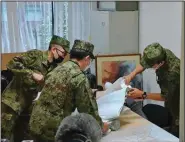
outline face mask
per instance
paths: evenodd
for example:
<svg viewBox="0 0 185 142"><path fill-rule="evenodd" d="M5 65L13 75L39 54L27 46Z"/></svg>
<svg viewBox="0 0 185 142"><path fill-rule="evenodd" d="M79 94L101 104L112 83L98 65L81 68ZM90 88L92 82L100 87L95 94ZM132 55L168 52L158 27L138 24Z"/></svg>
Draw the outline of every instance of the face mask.
<svg viewBox="0 0 185 142"><path fill-rule="evenodd" d="M64 59L63 57L58 57L60 58L56 59L54 57L53 62L57 64L62 62Z"/></svg>
<svg viewBox="0 0 185 142"><path fill-rule="evenodd" d="M159 69L164 63L164 61L160 63L154 68L155 71Z"/></svg>
<svg viewBox="0 0 185 142"><path fill-rule="evenodd" d="M86 71L91 67L91 61L90 64L83 70Z"/></svg>

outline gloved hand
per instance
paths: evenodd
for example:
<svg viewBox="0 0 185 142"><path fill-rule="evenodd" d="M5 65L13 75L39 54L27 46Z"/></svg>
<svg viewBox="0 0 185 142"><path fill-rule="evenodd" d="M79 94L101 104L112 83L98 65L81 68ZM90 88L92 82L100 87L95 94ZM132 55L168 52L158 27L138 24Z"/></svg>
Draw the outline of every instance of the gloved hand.
<svg viewBox="0 0 185 142"><path fill-rule="evenodd" d="M88 140L88 142L99 142L102 137L102 132L101 127L98 123L91 115L83 113L80 113L76 115L71 116L73 115L67 117L63 119L57 131L55 138L55 142L68 142L73 140L76 139L76 142L77 142L77 139L80 142L84 142Z"/></svg>

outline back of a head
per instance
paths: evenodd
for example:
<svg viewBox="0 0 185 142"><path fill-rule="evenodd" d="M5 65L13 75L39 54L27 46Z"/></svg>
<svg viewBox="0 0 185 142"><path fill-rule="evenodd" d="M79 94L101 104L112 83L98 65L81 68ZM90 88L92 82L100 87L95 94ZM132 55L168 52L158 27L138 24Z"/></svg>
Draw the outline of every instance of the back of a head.
<svg viewBox="0 0 185 142"><path fill-rule="evenodd" d="M74 44L70 52L70 58L73 59L81 60L85 57L89 55L93 60L94 58L93 52L94 48L94 45L89 42L88 42L81 40L76 40L75 39Z"/></svg>
<svg viewBox="0 0 185 142"><path fill-rule="evenodd" d="M76 115L71 115L63 119L57 131L55 138L55 142L99 142L102 136L102 133L100 125L98 123L91 115L83 113L80 113Z"/></svg>

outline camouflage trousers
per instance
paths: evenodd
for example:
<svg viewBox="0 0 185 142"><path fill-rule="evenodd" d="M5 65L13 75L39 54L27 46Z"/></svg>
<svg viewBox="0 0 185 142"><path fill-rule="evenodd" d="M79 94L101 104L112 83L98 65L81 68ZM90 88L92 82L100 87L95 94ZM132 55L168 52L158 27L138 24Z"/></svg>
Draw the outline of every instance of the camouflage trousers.
<svg viewBox="0 0 185 142"><path fill-rule="evenodd" d="M169 133L170 133L175 136L179 138L179 119L173 119L172 122L171 127L169 131Z"/></svg>
<svg viewBox="0 0 185 142"><path fill-rule="evenodd" d="M19 115L9 107L4 104L2 104L2 108L1 123L1 128L2 126L1 132L2 138L5 138L10 140L10 142L21 142L22 140L31 139L32 139L29 132L28 125L30 117L30 110L26 110L24 111Z"/></svg>
<svg viewBox="0 0 185 142"><path fill-rule="evenodd" d="M16 120L18 117L18 115L14 110L2 103L1 104L2 107L1 112L2 110L1 115L1 137L4 138L11 140L9 139L11 139L13 135L13 131L15 124Z"/></svg>
<svg viewBox="0 0 185 142"><path fill-rule="evenodd" d="M14 127L14 134L13 132L14 136L14 140L15 142L19 142L23 140L31 140L32 138L30 134L29 128L30 112L29 110L24 110L19 116L16 121L16 123Z"/></svg>

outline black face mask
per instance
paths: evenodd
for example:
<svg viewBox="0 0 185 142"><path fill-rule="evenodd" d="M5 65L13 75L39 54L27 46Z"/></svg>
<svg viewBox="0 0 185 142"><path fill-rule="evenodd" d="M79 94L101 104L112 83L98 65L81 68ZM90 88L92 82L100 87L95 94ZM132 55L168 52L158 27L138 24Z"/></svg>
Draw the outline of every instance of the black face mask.
<svg viewBox="0 0 185 142"><path fill-rule="evenodd" d="M53 63L57 63L56 64L63 62L64 58L62 57L57 58L59 59L55 59L54 57L53 62Z"/></svg>

